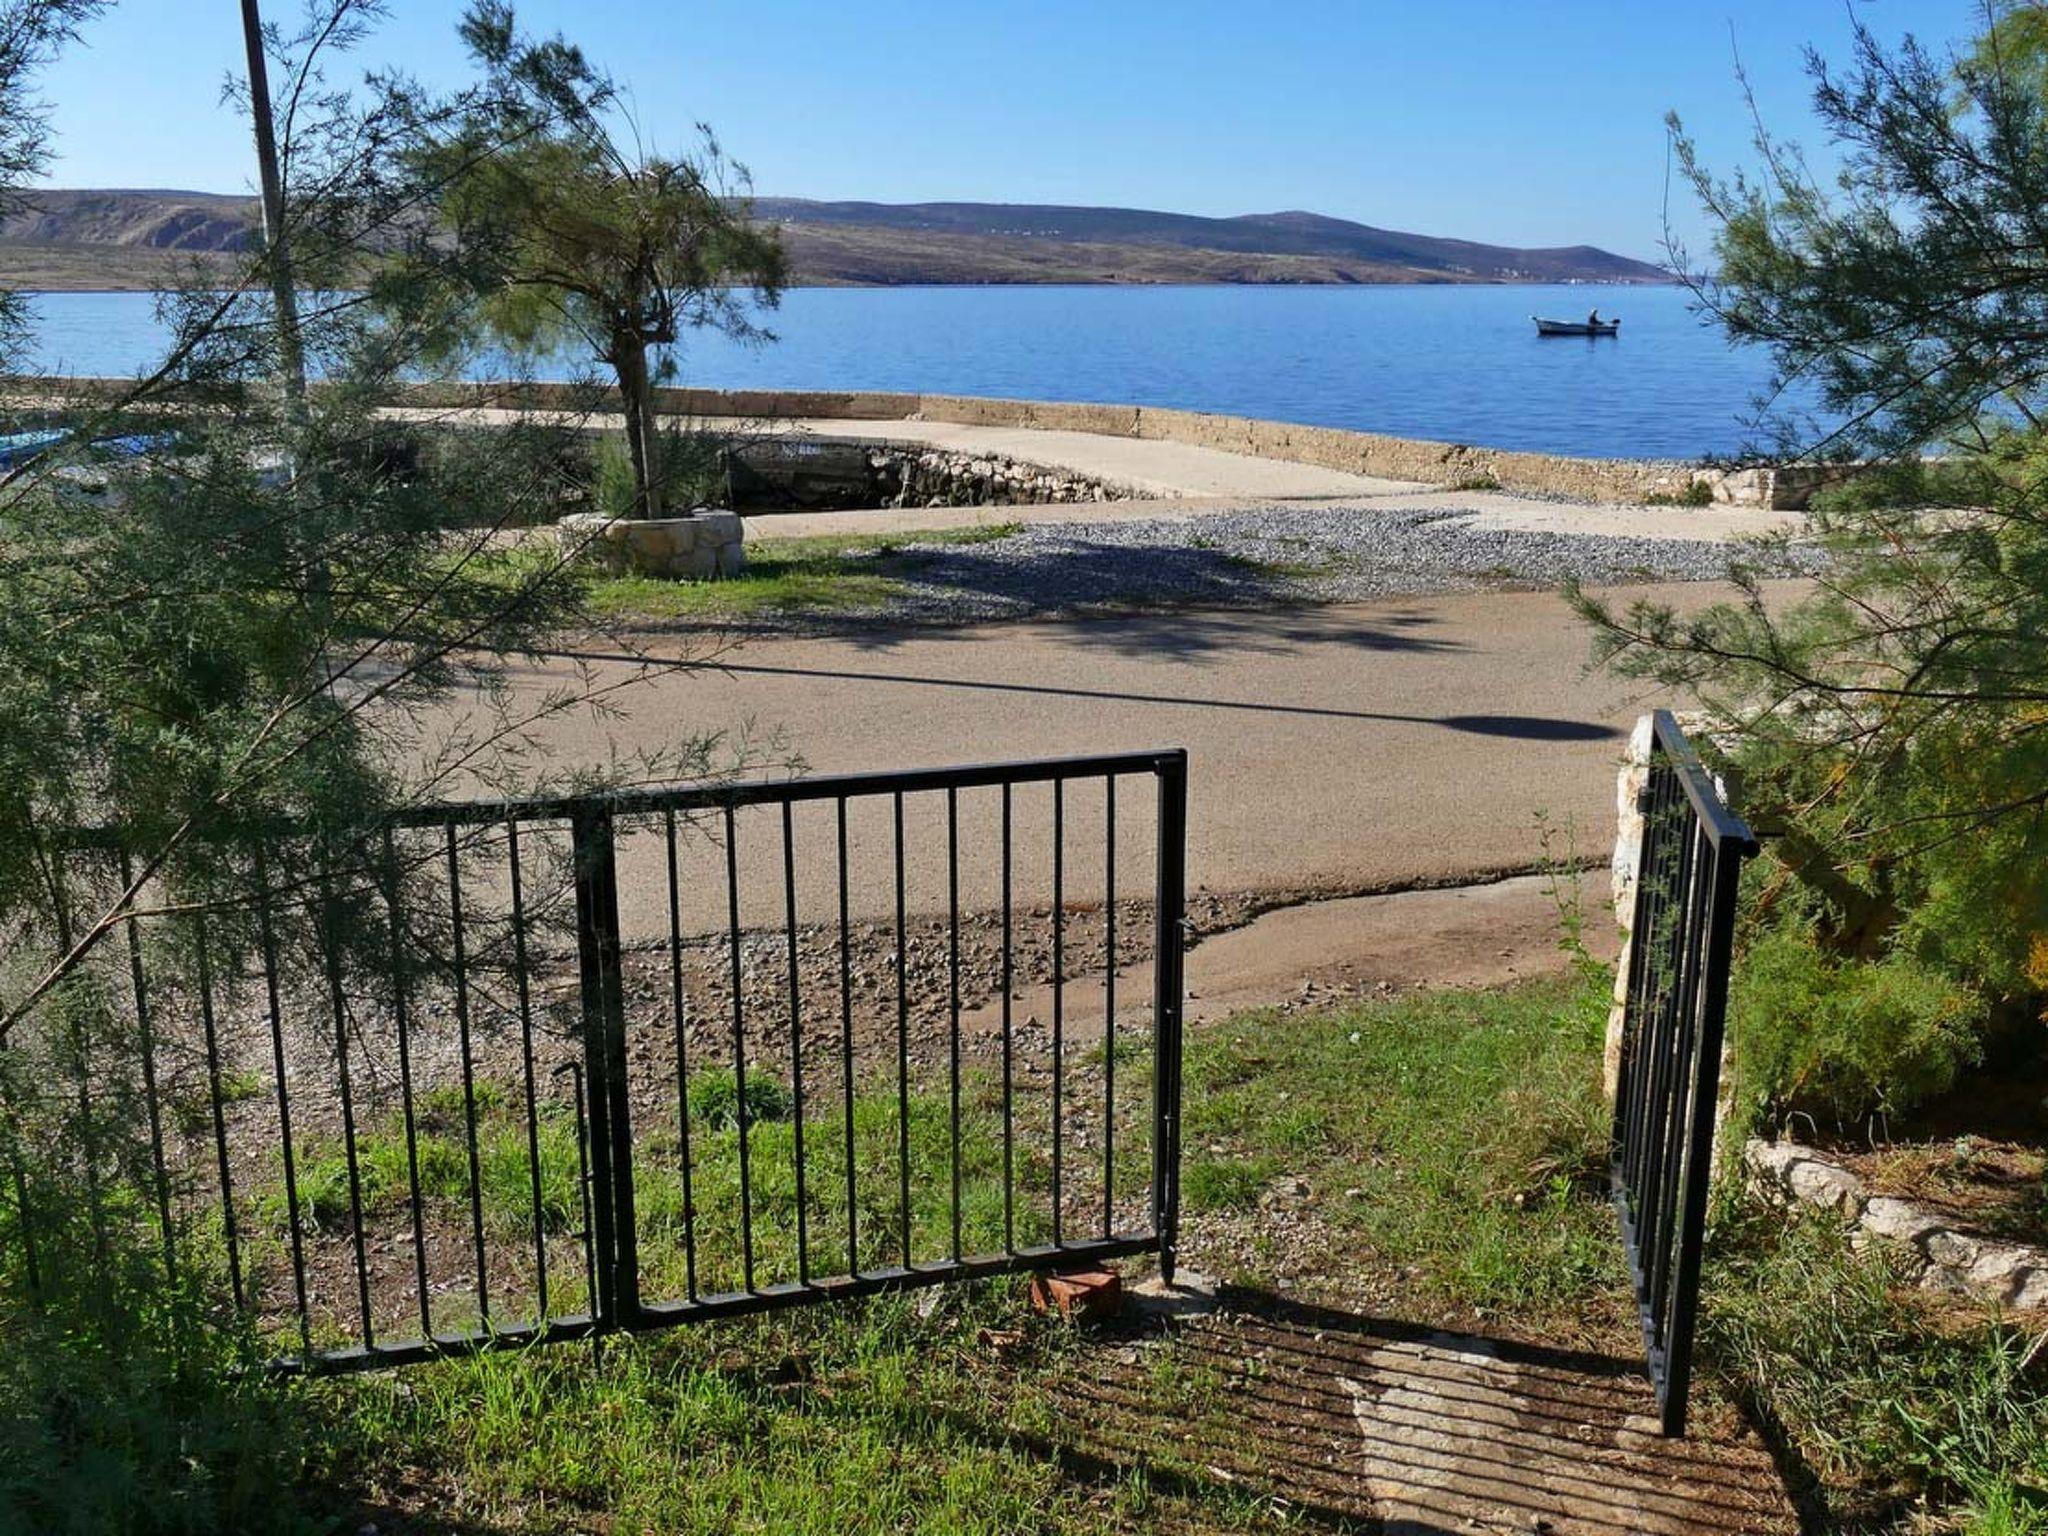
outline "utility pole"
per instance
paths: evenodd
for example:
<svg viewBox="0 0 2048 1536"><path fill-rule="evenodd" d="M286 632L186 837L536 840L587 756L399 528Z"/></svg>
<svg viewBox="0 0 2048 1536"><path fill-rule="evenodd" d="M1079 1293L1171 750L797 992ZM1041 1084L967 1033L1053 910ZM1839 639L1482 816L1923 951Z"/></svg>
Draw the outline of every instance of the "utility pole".
<svg viewBox="0 0 2048 1536"><path fill-rule="evenodd" d="M295 407L305 399L306 381L298 310L287 241L283 188L272 113L259 0L240 0L246 47L248 80L261 187L267 266L276 309L284 388Z"/></svg>

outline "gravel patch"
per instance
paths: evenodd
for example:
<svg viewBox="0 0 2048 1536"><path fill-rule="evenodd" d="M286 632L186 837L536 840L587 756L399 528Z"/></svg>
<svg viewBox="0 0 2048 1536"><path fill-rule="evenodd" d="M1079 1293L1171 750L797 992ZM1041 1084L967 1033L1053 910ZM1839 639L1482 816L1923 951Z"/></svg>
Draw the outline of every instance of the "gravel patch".
<svg viewBox="0 0 2048 1536"><path fill-rule="evenodd" d="M1188 519L1028 525L1010 538L974 545L922 545L910 538L882 562L905 590L894 602L861 614L863 621L951 623L1134 607L1181 606L1262 606L1497 589L1549 588L1572 578L1592 585L1639 581L1703 581L1723 578L1733 557L1770 565L1769 574L1807 575L1820 569L1821 553L1808 547L1771 552L1719 542L1499 530L1474 526L1475 511L1443 508L1380 510L1326 506L1253 509Z"/></svg>

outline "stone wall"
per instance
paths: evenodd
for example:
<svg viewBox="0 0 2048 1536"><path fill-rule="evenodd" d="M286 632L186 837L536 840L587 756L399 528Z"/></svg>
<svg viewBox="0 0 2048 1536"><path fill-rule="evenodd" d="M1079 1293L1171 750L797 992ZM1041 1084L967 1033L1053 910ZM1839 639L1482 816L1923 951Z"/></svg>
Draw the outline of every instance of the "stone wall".
<svg viewBox="0 0 2048 1536"><path fill-rule="evenodd" d="M1670 460L1608 460L1523 452L1164 408L869 391L718 390L670 388L657 391L657 410L702 421L764 424L803 418L870 421L911 420L1076 432L1174 442L1380 477L1449 485L1491 482L1506 491L1621 504L1682 497L1694 484L1704 484L1716 500L1739 505L1796 508L1833 472L1804 467L1722 471ZM439 409L491 406L575 412L618 409L615 394L589 386L558 383L413 385L409 403ZM36 380L41 395L105 394L117 381L85 379Z"/></svg>
<svg viewBox="0 0 2048 1536"><path fill-rule="evenodd" d="M1842 1220L1854 1243L1883 1242L1899 1257L1907 1277L1925 1289L1973 1295L2006 1309L2029 1310L2048 1309L2048 1253L2041 1248L1958 1228L1951 1221L1913 1201L1870 1193L1854 1173L1807 1147L1789 1142L1771 1143L1752 1138L1744 1147L1744 1165L1751 1187L1768 1200L1783 1205L1808 1205L1828 1210Z"/></svg>
<svg viewBox="0 0 2048 1536"><path fill-rule="evenodd" d="M875 478L881 505L903 507L1034 505L1108 502L1130 498L1129 490L1085 475L999 456L976 455L950 450L920 449L883 444L870 448L868 462Z"/></svg>
<svg viewBox="0 0 2048 1536"><path fill-rule="evenodd" d="M750 433L735 427L723 458L730 506L750 517L784 511L925 507L1033 505L1102 502L1130 498L1129 488L1074 471L995 454L981 454L875 439L822 438L790 433Z"/></svg>

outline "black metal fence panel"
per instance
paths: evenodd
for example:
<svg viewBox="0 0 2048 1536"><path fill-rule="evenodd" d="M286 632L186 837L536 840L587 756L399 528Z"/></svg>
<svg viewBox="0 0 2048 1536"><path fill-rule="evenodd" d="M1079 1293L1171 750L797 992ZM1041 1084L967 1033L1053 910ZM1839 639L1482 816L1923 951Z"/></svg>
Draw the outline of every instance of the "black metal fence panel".
<svg viewBox="0 0 2048 1536"><path fill-rule="evenodd" d="M1670 713L1654 716L1651 754L1638 804L1642 830L1626 981L1611 1172L1664 1433L1677 1436L1685 1429L1719 1094L1731 949L1741 866L1757 847L1748 827L1732 812Z"/></svg>
<svg viewBox="0 0 2048 1536"><path fill-rule="evenodd" d="M119 993L43 1010L6 1049L4 1261L33 1296L56 1248L105 1248L111 1224L148 1227L169 1276L257 1330L281 1369L357 1369L510 1344L637 1329L957 1279L1155 1252L1170 1276L1177 1230L1186 759L1166 752L440 807L406 813L364 848L291 832L198 900L142 898L127 931ZM83 848L66 875L86 888L128 878L118 850ZM84 1189L83 1212L57 1192Z"/></svg>

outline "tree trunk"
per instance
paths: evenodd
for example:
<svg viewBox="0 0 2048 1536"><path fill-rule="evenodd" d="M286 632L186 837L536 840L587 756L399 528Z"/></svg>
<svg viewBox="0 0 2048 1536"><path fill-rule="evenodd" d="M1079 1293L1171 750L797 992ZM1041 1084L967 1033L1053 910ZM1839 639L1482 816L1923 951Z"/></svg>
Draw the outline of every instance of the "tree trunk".
<svg viewBox="0 0 2048 1536"><path fill-rule="evenodd" d="M258 161L265 245L265 265L275 302L284 388L293 409L294 425L303 428L303 404L306 393L305 366L296 294L287 242L281 173L267 75L267 65L258 0L241 0L253 125Z"/></svg>
<svg viewBox="0 0 2048 1536"><path fill-rule="evenodd" d="M648 520L663 517L661 443L653 402L644 341L637 334L623 333L616 335L612 352L623 404L626 433L635 481L635 516Z"/></svg>

